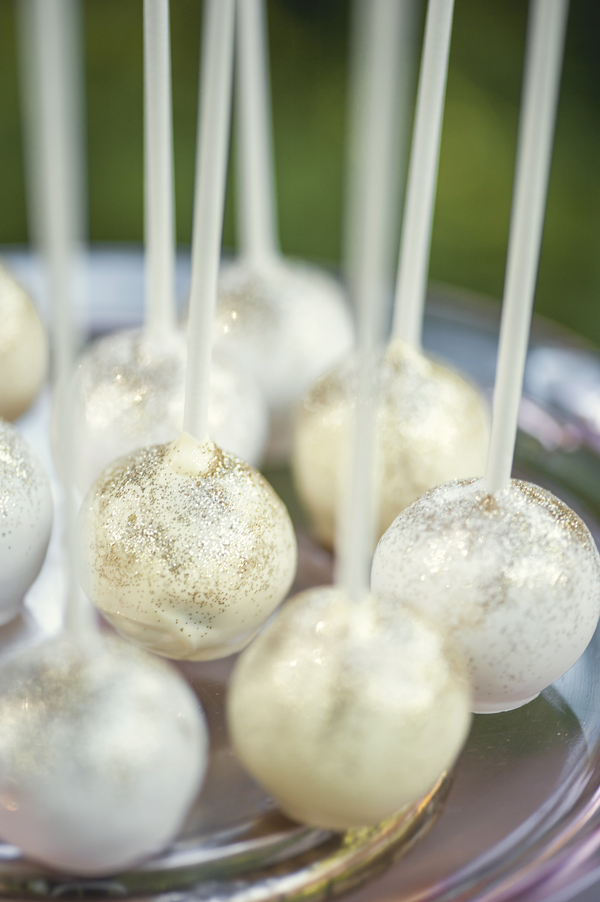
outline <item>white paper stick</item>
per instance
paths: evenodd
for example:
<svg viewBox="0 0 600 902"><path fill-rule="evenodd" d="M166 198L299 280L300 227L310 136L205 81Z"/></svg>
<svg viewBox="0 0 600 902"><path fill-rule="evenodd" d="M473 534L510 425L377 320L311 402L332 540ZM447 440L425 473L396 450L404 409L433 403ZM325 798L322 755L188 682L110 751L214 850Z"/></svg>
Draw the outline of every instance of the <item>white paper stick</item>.
<svg viewBox="0 0 600 902"><path fill-rule="evenodd" d="M382 340L382 321L386 302L385 281L385 230L389 225L384 179L392 167L390 156L394 143L393 99L398 71L394 56L397 50L400 19L399 4L393 0L375 0L370 8L364 11L364 22L367 27L365 53L364 83L356 113L356 141L359 148L360 186L357 190L357 220L354 230L353 292L357 316L358 367L357 392L350 459L344 468L347 480L341 501L338 525L338 554L336 580L354 600L360 601L369 590L369 576L374 544L376 515L375 469L377 406L377 359Z"/></svg>
<svg viewBox="0 0 600 902"><path fill-rule="evenodd" d="M393 335L418 350L421 346L422 324L427 282L432 227L446 86L454 0L429 0L417 101L417 108L411 152L394 307Z"/></svg>
<svg viewBox="0 0 600 902"><path fill-rule="evenodd" d="M201 74L192 247L192 267L188 327L188 351L184 419L184 429L201 442L208 437L208 411L214 316L223 222L230 120L233 53L234 0L205 0L202 47Z"/></svg>
<svg viewBox="0 0 600 902"><path fill-rule="evenodd" d="M43 246L48 264L53 312L53 334L52 338L54 391L58 393L59 455L58 467L65 507L68 578L68 591L65 624L67 631L75 641L88 646L93 644L96 632L92 608L79 589L75 573L75 531L76 501L74 487L69 475L74 471L73 433L70 414L70 380L74 356L73 310L76 293L74 263L77 245L76 203L72 194L74 117L72 80L76 77L71 64L74 56L68 42L72 32L68 21L72 10L71 0L28 0L37 62L34 75L39 101L40 120L39 145L40 226Z"/></svg>
<svg viewBox="0 0 600 902"><path fill-rule="evenodd" d="M29 239L30 243L41 249L43 242L41 164L41 92L39 85L36 14L33 0L19 0L15 4L19 50L19 86L25 167L25 186ZM69 155L69 194L70 216L73 222L74 240L78 245L86 239L88 217L86 147L85 133L84 68L82 55L83 31L81 0L66 0L62 15L64 66L70 75L65 86L65 101L69 114L65 127L69 129L69 134L65 135L65 150Z"/></svg>
<svg viewBox="0 0 600 902"><path fill-rule="evenodd" d="M237 80L236 119L238 131L238 225L241 253L252 264L267 263L278 255L278 248L272 138L267 24L264 0L237 0Z"/></svg>
<svg viewBox="0 0 600 902"><path fill-rule="evenodd" d="M347 173L344 243L344 268L352 299L356 292L356 268L362 241L368 243L365 252L372 288L387 297L391 295L393 260L397 243L398 224L404 178L404 163L408 146L410 101L415 44L416 0L354 0L352 11L350 93L349 162Z"/></svg>
<svg viewBox="0 0 600 902"><path fill-rule="evenodd" d="M492 494L505 488L510 481L517 430L517 424L542 238L566 28L568 0L532 0L530 7L524 80L520 118L516 171L511 218L493 409L493 421L485 483L488 492Z"/></svg>
<svg viewBox="0 0 600 902"><path fill-rule="evenodd" d="M170 37L169 30L169 0L144 0L144 66L145 88L145 227L146 249L145 273L146 285L146 318L145 327L148 338L161 343L175 329L175 244L171 91Z"/></svg>

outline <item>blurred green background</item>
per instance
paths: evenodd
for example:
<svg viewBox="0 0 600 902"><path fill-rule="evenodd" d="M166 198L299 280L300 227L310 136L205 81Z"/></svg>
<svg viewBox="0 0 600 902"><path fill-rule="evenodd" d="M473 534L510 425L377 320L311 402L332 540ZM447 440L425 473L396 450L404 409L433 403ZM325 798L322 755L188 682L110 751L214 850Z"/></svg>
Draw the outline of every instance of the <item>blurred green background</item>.
<svg viewBox="0 0 600 902"><path fill-rule="evenodd" d="M527 10L527 0L456 0L455 16L430 270L431 278L500 297L503 281ZM346 119L349 6L347 0L268 0L276 162L281 240L284 252L336 264L340 261ZM597 0L572 0L546 225L535 309L600 343L600 8ZM140 242L143 228L142 119L142 0L84 0L89 156L89 234L93 241ZM201 3L197 0L171 0L174 112L178 242L187 243L190 237ZM0 0L0 243L23 243L27 238L19 116L15 29L13 0ZM225 226L225 244L235 244L232 172Z"/></svg>

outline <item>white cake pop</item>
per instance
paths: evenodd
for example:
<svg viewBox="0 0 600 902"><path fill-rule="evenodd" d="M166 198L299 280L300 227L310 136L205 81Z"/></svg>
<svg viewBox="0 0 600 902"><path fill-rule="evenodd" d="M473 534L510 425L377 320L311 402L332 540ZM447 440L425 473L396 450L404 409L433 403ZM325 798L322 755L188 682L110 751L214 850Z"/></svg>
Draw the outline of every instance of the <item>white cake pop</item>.
<svg viewBox="0 0 600 902"><path fill-rule="evenodd" d="M10 424L0 420L0 625L7 623L17 615L25 594L39 573L45 558L53 523L53 504L49 480L39 460L17 429Z"/></svg>
<svg viewBox="0 0 600 902"><path fill-rule="evenodd" d="M411 349L399 341L392 341L379 368L380 389L377 428L379 454L377 472L379 518L377 535L381 536L399 513L425 491L451 479L482 475L485 469L489 439L489 414L484 398L472 384L455 371ZM315 535L325 545L332 546L343 459L349 439L348 431L356 380L356 361L351 357L318 382L303 400L297 415L292 463L297 490L309 513Z"/></svg>
<svg viewBox="0 0 600 902"><path fill-rule="evenodd" d="M202 783L207 763L207 732L199 702L182 678L164 663L114 638L98 638L100 647L89 655L64 638L28 650L2 664L0 673L0 836L21 848L27 856L67 873L98 875L114 872L162 849L175 837Z"/></svg>
<svg viewBox="0 0 600 902"><path fill-rule="evenodd" d="M468 732L470 697L464 666L440 632L411 610L392 609L371 595L356 604L338 587L323 587L302 593L284 606L277 616L242 655L234 671L228 698L228 721L234 749L245 767L274 797L288 815L312 825L337 830L374 824L421 798L455 761Z"/></svg>
<svg viewBox="0 0 600 902"><path fill-rule="evenodd" d="M199 443L184 432L175 442L139 450L111 465L91 488L82 505L78 520L81 546L81 582L89 597L124 636L156 653L179 659L206 660L233 654L245 645L287 594L295 574L297 551L293 528L284 505L261 475L241 460L217 448L212 442Z"/></svg>
<svg viewBox="0 0 600 902"><path fill-rule="evenodd" d="M1 264L0 267L0 417L13 421L26 411L37 395L46 377L48 361L48 348L46 335L31 299Z"/></svg>
<svg viewBox="0 0 600 902"><path fill-rule="evenodd" d="M474 711L481 712L506 710L525 704L572 666L588 645L600 617L600 557L587 527L569 507L549 492L530 483L514 480L503 490L490 496L480 480L442 485L422 497L400 515L380 541L373 561L372 588L377 594L416 606L449 633L467 660L474 696Z"/></svg>
<svg viewBox="0 0 600 902"><path fill-rule="evenodd" d="M289 453L294 408L314 381L329 370L352 346L353 332L350 314L341 286L329 275L315 267L278 258L256 266L244 259L223 266L221 271L215 325L215 347L226 349L253 374L266 396L271 416L271 433L269 452L273 459L285 457Z"/></svg>
<svg viewBox="0 0 600 902"><path fill-rule="evenodd" d="M187 353L185 336L180 332L173 332L162 345L156 344L140 329L114 333L92 344L80 358L75 378L73 403L75 436L80 450L76 483L84 493L111 461L140 447L173 440L182 432ZM215 353L211 372L209 430L219 445L255 465L259 461L266 439L268 418L265 401L254 380L231 366L223 356Z"/></svg>

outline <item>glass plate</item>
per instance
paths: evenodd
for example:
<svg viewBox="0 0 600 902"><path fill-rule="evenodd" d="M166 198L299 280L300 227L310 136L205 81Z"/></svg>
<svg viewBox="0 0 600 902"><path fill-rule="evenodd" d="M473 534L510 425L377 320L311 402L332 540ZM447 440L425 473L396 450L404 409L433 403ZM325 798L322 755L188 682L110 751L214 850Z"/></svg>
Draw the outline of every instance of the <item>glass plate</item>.
<svg viewBox="0 0 600 902"><path fill-rule="evenodd" d="M357 892L354 900L451 900L565 899L595 878L600 859L600 641L598 632L583 657L566 675L526 707L509 713L475 717L468 743L451 777L444 775L426 800L378 827L339 836L293 824L279 813L273 801L241 771L229 746L223 722L223 703L232 660L178 666L202 700L211 728L211 760L208 780L181 834L171 848L127 873L97 880L67 878L25 861L15 847L0 844L0 895L10 898L110 897L225 900L320 899L354 889L403 855L402 860L375 884ZM537 321L533 329L517 454L518 475L547 486L576 509L599 538L600 496L600 361L582 340L547 322ZM436 287L430 294L425 331L425 347L461 367L489 390L493 382L498 325L498 304L462 293ZM88 272L91 303L90 331L95 333L140 322L144 273L141 252L104 249L90 254ZM0 632L0 646L6 649L37 640L60 629L62 582L57 528L45 567L28 596L26 615ZM332 558L310 541L287 469L277 468L266 473L289 506L298 526L301 565L294 590L331 581ZM48 397L43 395L19 425L50 468L47 440ZM15 250L5 257L44 302L43 282L35 260ZM184 298L190 263L184 256L179 261L179 295Z"/></svg>

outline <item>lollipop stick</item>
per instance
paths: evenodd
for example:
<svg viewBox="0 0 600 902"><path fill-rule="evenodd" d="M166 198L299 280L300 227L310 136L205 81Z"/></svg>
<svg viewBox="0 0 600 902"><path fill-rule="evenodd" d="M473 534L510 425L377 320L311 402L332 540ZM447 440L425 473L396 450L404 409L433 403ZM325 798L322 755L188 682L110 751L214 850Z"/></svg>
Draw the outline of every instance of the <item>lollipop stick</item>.
<svg viewBox="0 0 600 902"><path fill-rule="evenodd" d="M264 0L237 0L237 88L238 94L236 109L239 132L238 169L239 176L238 224L242 254L253 264L267 262L277 256L278 252L271 125L267 26Z"/></svg>
<svg viewBox="0 0 600 902"><path fill-rule="evenodd" d="M96 634L91 606L80 591L75 574L75 530L76 502L73 485L69 477L74 470L74 457L70 411L69 387L74 355L73 307L76 292L73 266L77 235L76 206L72 195L73 159L72 137L75 133L72 83L74 75L70 62L74 58L69 45L71 0L31 0L31 22L36 51L35 76L40 110L39 145L40 223L42 242L49 266L50 286L53 305L53 333L54 391L58 393L58 406L60 443L58 469L64 501L66 524L66 545L68 572L68 589L65 625L74 640L81 644L92 645Z"/></svg>
<svg viewBox="0 0 600 902"><path fill-rule="evenodd" d="M385 121L390 112L396 72L393 57L398 38L399 4L385 0L378 0L368 12L370 26L366 51L367 63L364 90L356 111L357 146L361 147L360 217L355 232L353 290L357 314L358 364L357 390L350 455L347 484L343 492L338 521L338 558L336 580L354 600L360 601L369 590L369 575L374 543L376 511L375 472L377 405L377 359L382 337L382 316L385 303L385 256L380 245L386 240L383 231L387 226L385 211L386 204L379 165L390 166L385 154L390 151L380 145L383 140L391 143L393 124Z"/></svg>
<svg viewBox="0 0 600 902"><path fill-rule="evenodd" d="M344 251L346 275L353 299L356 291L356 263L360 254L360 241L366 241L365 255L369 262L373 289L388 296L390 292L393 252L396 245L397 217L400 174L404 168L414 41L416 12L414 0L354 0L352 14L349 156ZM363 226L364 219L371 225L367 228Z"/></svg>
<svg viewBox="0 0 600 902"><path fill-rule="evenodd" d="M417 101L417 107L411 153L394 307L393 335L418 350L421 346L422 323L425 298L438 167L454 0L429 0Z"/></svg>
<svg viewBox="0 0 600 902"><path fill-rule="evenodd" d="M175 246L170 58L169 17L169 0L144 0L144 65L145 87L145 221L146 243L146 333L152 340L161 341L175 328L174 287L174 268Z"/></svg>
<svg viewBox="0 0 600 902"><path fill-rule="evenodd" d="M498 363L494 396L492 430L485 482L487 491L493 494L509 485L516 438L518 414L542 237L565 36L568 6L567 0L532 0L530 7L523 96L520 119L515 184L510 229L501 324Z"/></svg>
<svg viewBox="0 0 600 902"><path fill-rule="evenodd" d="M188 331L188 349L184 419L184 429L201 442L208 437L208 411L213 327L223 221L230 117L233 50L234 0L206 0L203 27L201 77L192 250L192 263Z"/></svg>

